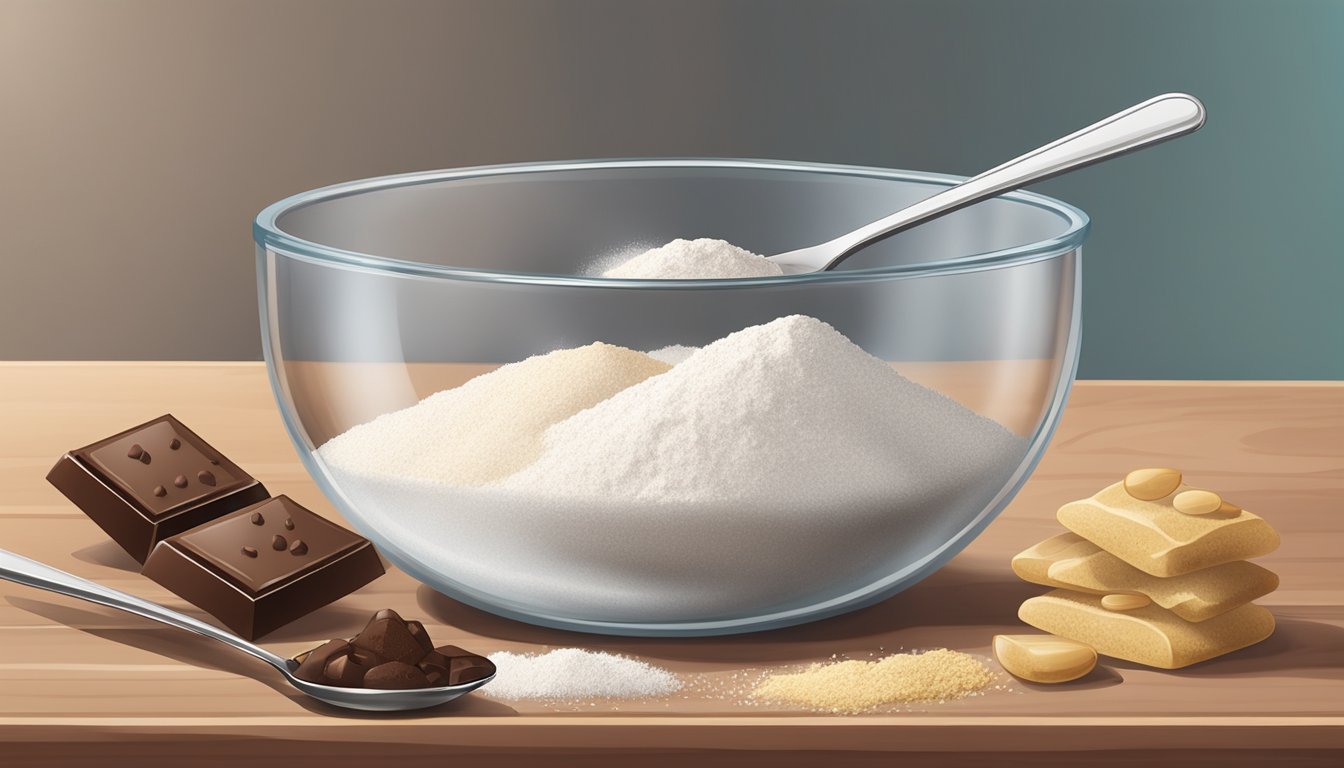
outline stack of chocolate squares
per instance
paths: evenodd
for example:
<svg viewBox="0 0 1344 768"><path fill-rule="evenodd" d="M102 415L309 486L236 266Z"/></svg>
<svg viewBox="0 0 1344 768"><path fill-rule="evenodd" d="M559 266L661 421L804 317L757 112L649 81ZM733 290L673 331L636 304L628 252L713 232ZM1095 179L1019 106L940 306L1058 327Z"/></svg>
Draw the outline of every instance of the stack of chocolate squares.
<svg viewBox="0 0 1344 768"><path fill-rule="evenodd" d="M253 640L344 596L384 574L384 567L371 542L283 496L272 497L263 485L178 420L170 413L61 456L46 478L143 566L143 574L209 613L245 639Z"/></svg>
<svg viewBox="0 0 1344 768"><path fill-rule="evenodd" d="M1139 469L1090 498L1065 504L1056 515L1069 531L1044 540L1013 558L1012 569L1025 581L1057 588L1047 594L1025 600L1018 617L1035 628L1092 646L1100 654L1163 669L1181 668L1249 646L1268 638L1275 628L1272 613L1252 601L1277 589L1279 578L1272 572L1247 560L1276 550L1280 536L1262 518L1225 502L1214 492L1186 488L1177 469Z"/></svg>

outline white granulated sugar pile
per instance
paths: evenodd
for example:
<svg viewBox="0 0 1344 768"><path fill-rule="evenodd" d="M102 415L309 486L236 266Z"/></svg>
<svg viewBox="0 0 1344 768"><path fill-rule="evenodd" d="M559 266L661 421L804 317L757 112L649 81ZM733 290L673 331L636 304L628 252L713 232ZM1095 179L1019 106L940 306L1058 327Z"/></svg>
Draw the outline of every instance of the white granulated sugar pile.
<svg viewBox="0 0 1344 768"><path fill-rule="evenodd" d="M716 279L778 276L783 274L782 269L774 262L722 240L706 238L692 240L677 239L663 246L649 250L604 272L605 277L635 279Z"/></svg>
<svg viewBox="0 0 1344 768"><path fill-rule="evenodd" d="M806 316L790 316L734 333L699 350L666 373L641 382L549 428L543 452L535 462L499 482L500 487L554 496L626 500L638 503L766 501L787 508L832 509L927 496L964 475L967 468L992 464L995 457L1018 448L1018 438L1001 426L904 377L822 321Z"/></svg>
<svg viewBox="0 0 1344 768"><path fill-rule="evenodd" d="M542 436L546 428L640 381L669 369L669 365L638 352L597 342L581 348L556 351L509 365L478 377L457 388L436 393L415 406L385 415L348 431L326 443L321 450L323 458L334 465L361 467L366 472L401 478L416 478L464 486L477 486L505 477L532 462L540 453Z"/></svg>
<svg viewBox="0 0 1344 768"><path fill-rule="evenodd" d="M517 654L506 652L491 654L490 658L497 668L496 678L481 692L487 695L510 700L529 699L564 700L595 698L615 698L628 699L658 697L681 690L682 682L670 671L628 657L567 647L540 654Z"/></svg>

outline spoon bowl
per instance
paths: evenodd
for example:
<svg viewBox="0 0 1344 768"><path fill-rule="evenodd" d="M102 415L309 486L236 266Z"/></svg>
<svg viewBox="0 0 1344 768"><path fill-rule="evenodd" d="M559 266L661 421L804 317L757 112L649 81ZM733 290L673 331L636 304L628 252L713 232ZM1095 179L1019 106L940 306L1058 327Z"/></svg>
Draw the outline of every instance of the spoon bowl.
<svg viewBox="0 0 1344 768"><path fill-rule="evenodd" d="M103 586L55 568L4 550L0 550L0 579L10 581L120 610L215 640L256 658L275 668L297 689L308 696L338 707L367 711L402 711L429 708L453 700L490 682L494 676L454 686L397 690L336 687L318 684L296 677L297 661L281 657L233 634L183 614L123 592Z"/></svg>

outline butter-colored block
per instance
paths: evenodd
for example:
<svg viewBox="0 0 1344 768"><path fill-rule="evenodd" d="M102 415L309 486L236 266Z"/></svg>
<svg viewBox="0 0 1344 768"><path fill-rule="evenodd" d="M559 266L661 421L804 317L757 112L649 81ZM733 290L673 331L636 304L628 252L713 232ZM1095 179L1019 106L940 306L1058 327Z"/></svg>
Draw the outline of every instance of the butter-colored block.
<svg viewBox="0 0 1344 768"><path fill-rule="evenodd" d="M1278 587L1279 579L1275 573L1253 563L1236 561L1178 576L1164 578L1152 576L1107 553L1091 542L1073 533L1062 533L1034 545L1012 559L1012 568L1019 577L1029 582L1101 595L1119 593L1131 593L1145 595L1159 606L1190 622L1206 621L1272 592Z"/></svg>
<svg viewBox="0 0 1344 768"><path fill-rule="evenodd" d="M1026 600L1019 609L1019 618L1033 627L1092 646L1100 654L1163 669L1176 669L1217 657L1262 641L1272 634L1275 625L1273 615L1260 605L1248 604L1210 620L1198 623L1188 622L1155 605L1124 612L1109 611L1101 606L1101 597L1062 590Z"/></svg>
<svg viewBox="0 0 1344 768"><path fill-rule="evenodd" d="M1182 514L1173 507L1169 497L1150 502L1134 498L1125 491L1122 483L1115 483L1087 499L1068 503L1058 510L1057 518L1065 527L1140 570L1155 576L1171 577L1230 562L1264 555L1279 547L1279 535L1263 519L1247 511L1228 505L1212 513L1196 516Z"/></svg>
<svg viewBox="0 0 1344 768"><path fill-rule="evenodd" d="M993 639L993 647L995 656L1005 670L1019 678L1033 682L1051 684L1071 681L1087 675L1096 666L1097 652L1089 646L1072 640L1051 635L996 635Z"/></svg>

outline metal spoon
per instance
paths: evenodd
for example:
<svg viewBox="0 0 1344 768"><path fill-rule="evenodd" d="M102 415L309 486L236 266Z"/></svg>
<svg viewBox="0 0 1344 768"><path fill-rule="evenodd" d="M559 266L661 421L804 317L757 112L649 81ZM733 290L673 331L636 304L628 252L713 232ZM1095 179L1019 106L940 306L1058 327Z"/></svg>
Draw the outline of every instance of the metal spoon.
<svg viewBox="0 0 1344 768"><path fill-rule="evenodd" d="M824 243L767 257L780 265L788 275L832 269L862 245L1007 191L1195 131L1204 124L1206 114L1202 103L1192 95L1171 93L1152 98L1018 157L883 218Z"/></svg>
<svg viewBox="0 0 1344 768"><path fill-rule="evenodd" d="M309 696L339 707L372 711L395 711L427 708L455 699L488 683L494 676L462 685L432 688L397 690L358 689L320 685L294 677L298 662L280 657L231 633L137 597L89 581L60 570L4 550L0 550L0 578L121 610L216 640L261 660L279 670L292 685Z"/></svg>

